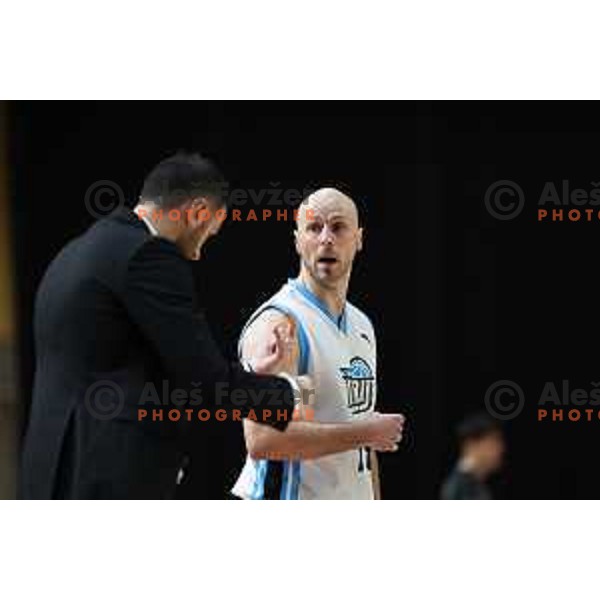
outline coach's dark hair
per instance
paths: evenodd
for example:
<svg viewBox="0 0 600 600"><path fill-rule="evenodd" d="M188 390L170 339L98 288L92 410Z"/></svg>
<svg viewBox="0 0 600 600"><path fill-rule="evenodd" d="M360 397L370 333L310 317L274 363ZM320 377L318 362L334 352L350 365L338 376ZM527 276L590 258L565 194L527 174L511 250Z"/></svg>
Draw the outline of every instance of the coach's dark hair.
<svg viewBox="0 0 600 600"><path fill-rule="evenodd" d="M164 208L174 208L193 198L205 196L216 202L218 206L226 205L226 181L222 174L213 162L197 153L189 153L179 152L155 166L145 179L141 193L141 201L151 201Z"/></svg>
<svg viewBox="0 0 600 600"><path fill-rule="evenodd" d="M502 432L502 428L499 422L486 413L476 413L465 417L459 424L456 430L458 440L461 445L468 441L475 441L483 438L490 434Z"/></svg>

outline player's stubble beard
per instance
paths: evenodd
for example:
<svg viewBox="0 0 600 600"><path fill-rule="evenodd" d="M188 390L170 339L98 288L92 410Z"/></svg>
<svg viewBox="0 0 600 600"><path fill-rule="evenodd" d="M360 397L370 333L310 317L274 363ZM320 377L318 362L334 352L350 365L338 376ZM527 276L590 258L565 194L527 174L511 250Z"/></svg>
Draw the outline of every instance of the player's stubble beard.
<svg viewBox="0 0 600 600"><path fill-rule="evenodd" d="M320 275L320 270L317 264L312 265L302 257L301 262L303 269L300 269L305 271L312 283L317 289L320 288L324 291L331 293L336 293L341 297L345 299L347 294L353 263L353 259L344 264L340 269L339 275L330 277Z"/></svg>

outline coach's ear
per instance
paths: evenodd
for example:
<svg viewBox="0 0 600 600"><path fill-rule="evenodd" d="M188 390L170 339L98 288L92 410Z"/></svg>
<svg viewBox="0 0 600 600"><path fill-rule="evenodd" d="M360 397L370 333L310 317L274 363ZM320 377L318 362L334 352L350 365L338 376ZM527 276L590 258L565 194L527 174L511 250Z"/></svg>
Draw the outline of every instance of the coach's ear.
<svg viewBox="0 0 600 600"><path fill-rule="evenodd" d="M181 212L185 217L184 224L197 226L199 225L204 226L208 221L205 215L211 216L209 200L203 196L197 196L192 199L187 201L182 205Z"/></svg>

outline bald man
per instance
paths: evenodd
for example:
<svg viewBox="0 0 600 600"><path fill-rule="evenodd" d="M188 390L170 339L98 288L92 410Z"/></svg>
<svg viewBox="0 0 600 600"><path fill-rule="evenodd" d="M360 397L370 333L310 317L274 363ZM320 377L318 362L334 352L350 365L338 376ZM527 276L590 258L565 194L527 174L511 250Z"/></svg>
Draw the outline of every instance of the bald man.
<svg viewBox="0 0 600 600"><path fill-rule="evenodd" d="M289 339L293 350L286 355L288 364L277 365L277 369L312 378L316 393L298 405L295 418L284 433L249 420L244 421L244 432L248 454L244 468L232 491L234 497L249 499L380 499L376 451L395 451L401 439L405 418L401 415L384 415L375 412L376 390L376 339L372 324L366 315L346 300L353 263L363 244L363 235L356 206L353 200L335 188L323 188L308 196L300 206L295 234L295 246L300 259L300 271L297 278L289 281L251 316L242 333L239 348L242 359L251 362L267 354L273 342L273 330L279 330L284 339Z"/></svg>

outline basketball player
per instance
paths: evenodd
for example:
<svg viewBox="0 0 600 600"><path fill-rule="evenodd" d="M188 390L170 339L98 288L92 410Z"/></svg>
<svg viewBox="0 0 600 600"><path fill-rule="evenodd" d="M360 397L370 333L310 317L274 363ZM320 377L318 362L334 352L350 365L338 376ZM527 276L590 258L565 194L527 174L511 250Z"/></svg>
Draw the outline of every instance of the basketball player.
<svg viewBox="0 0 600 600"><path fill-rule="evenodd" d="M376 339L370 319L346 300L354 257L362 247L362 234L356 206L350 198L336 189L323 188L308 196L300 206L295 237L296 249L300 258L299 278L290 281L251 316L240 337L240 353L243 360L250 361L265 355L275 328L282 330L285 337L293 340L295 351L290 354L294 363L277 367L297 375L309 375L315 384L314 405L300 405L299 422L291 422L284 433L249 420L244 421L244 432L248 454L244 468L232 491L234 497L249 499L380 499L376 451L395 451L401 438L405 418L401 415L385 415L374 412L376 395Z"/></svg>

